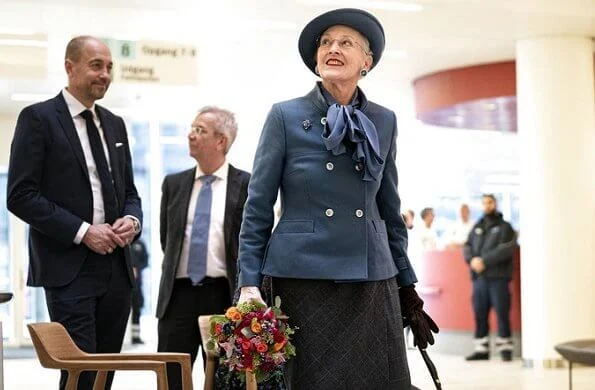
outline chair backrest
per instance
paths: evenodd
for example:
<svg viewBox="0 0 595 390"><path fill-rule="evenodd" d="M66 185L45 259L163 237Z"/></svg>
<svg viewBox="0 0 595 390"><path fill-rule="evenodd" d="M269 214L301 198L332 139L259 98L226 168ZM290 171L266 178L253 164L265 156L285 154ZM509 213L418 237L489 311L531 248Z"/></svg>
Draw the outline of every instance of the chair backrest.
<svg viewBox="0 0 595 390"><path fill-rule="evenodd" d="M42 366L48 368L62 368L61 360L75 359L84 357L85 353L80 350L75 344L65 329L60 323L54 322L42 323L28 324L27 326L33 342L38 357Z"/></svg>
<svg viewBox="0 0 595 390"><path fill-rule="evenodd" d="M219 355L217 351L209 350L207 347L207 343L210 336L210 323L211 315L201 315L198 319L203 348L208 358L215 358Z"/></svg>

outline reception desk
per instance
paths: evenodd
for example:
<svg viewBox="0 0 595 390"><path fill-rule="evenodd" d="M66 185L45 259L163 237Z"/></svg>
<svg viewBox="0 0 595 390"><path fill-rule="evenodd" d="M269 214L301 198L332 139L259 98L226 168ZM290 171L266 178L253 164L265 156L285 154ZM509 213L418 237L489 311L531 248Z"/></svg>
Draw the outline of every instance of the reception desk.
<svg viewBox="0 0 595 390"><path fill-rule="evenodd" d="M445 331L474 331L475 326L472 305L472 284L468 264L463 260L462 249L448 249L437 251L425 251L414 263L419 282L416 288L424 300L426 310L435 320L441 329ZM512 300L510 317L512 331L521 331L520 280L520 273L519 252L518 247L514 254L513 279L510 285ZM497 323L493 310L490 315L490 330L495 332Z"/></svg>

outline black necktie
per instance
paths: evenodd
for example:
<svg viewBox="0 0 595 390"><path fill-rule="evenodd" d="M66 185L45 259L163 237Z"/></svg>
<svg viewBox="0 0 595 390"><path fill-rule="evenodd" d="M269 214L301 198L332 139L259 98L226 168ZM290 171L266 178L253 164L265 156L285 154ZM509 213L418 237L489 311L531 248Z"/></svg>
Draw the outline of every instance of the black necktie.
<svg viewBox="0 0 595 390"><path fill-rule="evenodd" d="M111 224L116 220L119 214L118 211L116 195L103 146L98 130L94 122L92 111L86 110L80 114L85 120L90 144L93 157L100 180L104 206L105 222Z"/></svg>

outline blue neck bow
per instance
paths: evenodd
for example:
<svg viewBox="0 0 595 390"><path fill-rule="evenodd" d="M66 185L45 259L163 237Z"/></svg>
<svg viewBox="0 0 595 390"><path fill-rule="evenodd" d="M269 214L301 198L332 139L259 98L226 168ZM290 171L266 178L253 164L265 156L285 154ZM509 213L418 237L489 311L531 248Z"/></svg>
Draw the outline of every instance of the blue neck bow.
<svg viewBox="0 0 595 390"><path fill-rule="evenodd" d="M327 112L325 128L322 135L324 146L335 155L339 155L347 153L347 145L353 145L354 149L352 156L353 161L357 163L363 163L364 168L362 179L365 181L376 181L380 175L384 164L379 152L379 143L377 131L374 124L363 112L359 110L359 97L357 92L351 104L347 105L340 105L336 103L332 97L321 85L322 92L330 105Z"/></svg>

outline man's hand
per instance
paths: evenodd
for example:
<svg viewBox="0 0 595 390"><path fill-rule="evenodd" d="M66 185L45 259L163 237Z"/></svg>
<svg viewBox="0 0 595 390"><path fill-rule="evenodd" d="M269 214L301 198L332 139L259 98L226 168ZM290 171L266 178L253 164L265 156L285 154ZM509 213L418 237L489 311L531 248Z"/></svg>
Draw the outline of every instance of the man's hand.
<svg viewBox="0 0 595 390"><path fill-rule="evenodd" d="M132 219L128 217L123 217L116 220L111 227L114 233L118 236L121 241L118 245L123 247L131 243L135 236L136 235L134 227L134 223Z"/></svg>
<svg viewBox="0 0 595 390"><path fill-rule="evenodd" d="M112 227L108 224L98 224L96 225L91 225L82 239L82 243L86 245L88 248L97 253L103 255L111 253L118 245L122 246L123 242L112 230Z"/></svg>
<svg viewBox="0 0 595 390"><path fill-rule="evenodd" d="M479 274L483 272L486 269L485 264L482 258L480 257L475 257L471 259L470 266L472 270Z"/></svg>

